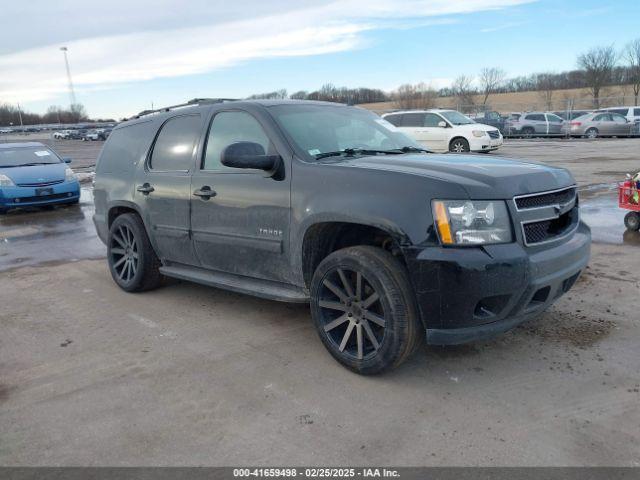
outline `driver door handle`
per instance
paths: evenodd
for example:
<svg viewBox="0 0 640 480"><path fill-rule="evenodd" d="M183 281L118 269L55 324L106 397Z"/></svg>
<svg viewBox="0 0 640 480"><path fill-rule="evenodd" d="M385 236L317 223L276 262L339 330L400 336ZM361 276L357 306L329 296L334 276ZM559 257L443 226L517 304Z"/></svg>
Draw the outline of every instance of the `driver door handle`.
<svg viewBox="0 0 640 480"><path fill-rule="evenodd" d="M197 196L205 200L207 200L212 197L216 196L216 192L213 190L208 186L203 186L202 188L194 191L192 195Z"/></svg>
<svg viewBox="0 0 640 480"><path fill-rule="evenodd" d="M145 183L142 185L137 187L136 190L139 192L144 193L142 194L147 195L155 190L154 189L149 183Z"/></svg>

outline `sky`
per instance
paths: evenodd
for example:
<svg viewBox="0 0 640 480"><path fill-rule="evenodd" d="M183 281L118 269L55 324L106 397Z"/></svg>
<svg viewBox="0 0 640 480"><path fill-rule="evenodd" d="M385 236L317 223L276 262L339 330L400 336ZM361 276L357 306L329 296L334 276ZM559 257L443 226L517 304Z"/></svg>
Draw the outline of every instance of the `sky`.
<svg viewBox="0 0 640 480"><path fill-rule="evenodd" d="M199 97L243 98L249 95L281 89L311 91L329 82L337 86L379 88L389 92L404 83L424 82L438 88L448 85L458 74L475 75L484 67L501 67L509 77L538 72L558 72L576 68L576 55L592 46L611 45L620 48L640 34L640 0L561 0L237 0L115 0L95 5L85 0L31 0L27 2L0 0L0 102L19 103L23 109L43 114L50 105L68 106L70 101L62 47L66 45L76 96L93 118L123 118L152 107L175 104Z"/></svg>

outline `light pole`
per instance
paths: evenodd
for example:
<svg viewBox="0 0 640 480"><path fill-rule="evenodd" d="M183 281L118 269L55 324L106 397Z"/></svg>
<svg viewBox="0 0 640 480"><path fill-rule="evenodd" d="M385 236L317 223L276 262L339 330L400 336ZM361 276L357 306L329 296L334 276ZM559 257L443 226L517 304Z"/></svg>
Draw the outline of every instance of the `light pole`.
<svg viewBox="0 0 640 480"><path fill-rule="evenodd" d="M76 99L71 75L70 70L67 54L68 47L64 46L59 48L63 53L64 57L67 76L68 82L70 101L70 109L73 109L73 107L76 103Z"/></svg>

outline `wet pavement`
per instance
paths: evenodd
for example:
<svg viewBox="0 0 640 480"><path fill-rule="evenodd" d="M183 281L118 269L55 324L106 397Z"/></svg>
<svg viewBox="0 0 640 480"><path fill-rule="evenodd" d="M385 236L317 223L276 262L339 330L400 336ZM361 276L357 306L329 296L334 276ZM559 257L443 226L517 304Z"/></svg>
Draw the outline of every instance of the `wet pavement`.
<svg viewBox="0 0 640 480"><path fill-rule="evenodd" d="M94 209L92 193L88 186L81 189L81 199L78 205L39 208L18 209L0 216L0 271L31 265L65 262L104 257L106 253L106 248L96 235L92 220Z"/></svg>
<svg viewBox="0 0 640 480"><path fill-rule="evenodd" d="M598 185L585 188L580 190L581 207L580 211L581 217L591 228L593 242L600 243L640 245L640 233L625 230L624 218L628 210L621 209L618 205L617 188L616 184Z"/></svg>

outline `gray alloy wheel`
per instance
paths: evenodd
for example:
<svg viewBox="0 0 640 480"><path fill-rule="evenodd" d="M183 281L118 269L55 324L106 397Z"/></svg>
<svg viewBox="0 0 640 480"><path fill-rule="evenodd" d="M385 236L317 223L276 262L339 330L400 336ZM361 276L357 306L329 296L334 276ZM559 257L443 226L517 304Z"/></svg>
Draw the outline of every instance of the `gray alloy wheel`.
<svg viewBox="0 0 640 480"><path fill-rule="evenodd" d="M145 228L139 216L132 213L128 213L119 216L114 220L110 228L107 241L107 259L110 271L113 279L119 287L128 292L133 292L149 290L158 287L163 280L159 270L161 263L151 245L147 236Z"/></svg>
<svg viewBox="0 0 640 480"><path fill-rule="evenodd" d="M593 139L598 137L598 130L595 128L590 128L585 132L585 136L588 138Z"/></svg>
<svg viewBox="0 0 640 480"><path fill-rule="evenodd" d="M380 300L380 295L360 271L343 268L334 268L328 272L323 280L320 294L323 299L318 302L322 317L324 331L337 349L347 356L360 360L375 354L383 341L386 327L385 312Z"/></svg>
<svg viewBox="0 0 640 480"><path fill-rule="evenodd" d="M449 150L453 153L462 153L469 152L470 150L469 144L467 140L463 138L457 138L453 140L452 139Z"/></svg>
<svg viewBox="0 0 640 480"><path fill-rule="evenodd" d="M381 248L369 246L358 246L345 248L332 253L321 262L314 273L311 284L311 313L317 331L323 343L332 356L346 367L360 374L376 374L400 365L419 345L424 334L406 267L395 257Z"/></svg>
<svg viewBox="0 0 640 480"><path fill-rule="evenodd" d="M624 222L626 228L631 231L636 231L640 230L640 214L636 212L630 212L625 215Z"/></svg>
<svg viewBox="0 0 640 480"><path fill-rule="evenodd" d="M129 284L136 275L138 270L139 260L139 247L132 229L127 225L120 225L117 229L111 236L109 253L113 269L121 282Z"/></svg>

